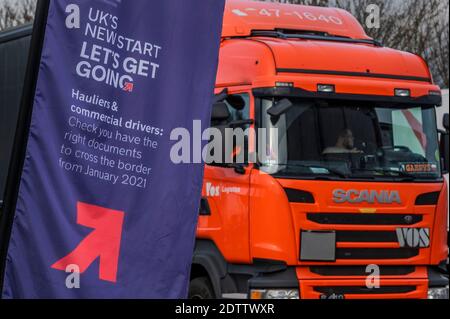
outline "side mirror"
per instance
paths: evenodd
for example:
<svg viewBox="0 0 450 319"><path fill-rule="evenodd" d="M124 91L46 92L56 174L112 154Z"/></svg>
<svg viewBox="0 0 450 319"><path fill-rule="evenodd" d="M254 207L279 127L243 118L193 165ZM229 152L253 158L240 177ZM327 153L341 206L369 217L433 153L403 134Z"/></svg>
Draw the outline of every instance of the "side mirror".
<svg viewBox="0 0 450 319"><path fill-rule="evenodd" d="M245 107L246 106L246 102L242 96L240 95L229 95L225 100L228 104L236 110L238 111L242 111Z"/></svg>
<svg viewBox="0 0 450 319"><path fill-rule="evenodd" d="M444 128L448 131L447 132L449 131L449 113L445 113L447 114L444 114L443 119L443 123L442 123Z"/></svg>
<svg viewBox="0 0 450 319"><path fill-rule="evenodd" d="M227 104L223 102L219 102L214 104L213 103L212 113L211 117L212 121L224 121L228 119L231 115L229 110Z"/></svg>

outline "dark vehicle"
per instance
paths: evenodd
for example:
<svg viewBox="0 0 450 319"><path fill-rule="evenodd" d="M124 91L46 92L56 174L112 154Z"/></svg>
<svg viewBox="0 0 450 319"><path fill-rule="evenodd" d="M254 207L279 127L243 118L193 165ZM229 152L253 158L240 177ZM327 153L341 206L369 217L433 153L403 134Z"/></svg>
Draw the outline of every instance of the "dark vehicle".
<svg viewBox="0 0 450 319"><path fill-rule="evenodd" d="M13 146L14 137L23 85L24 80L32 30L32 24L4 31L0 35L0 208L2 205L9 163Z"/></svg>

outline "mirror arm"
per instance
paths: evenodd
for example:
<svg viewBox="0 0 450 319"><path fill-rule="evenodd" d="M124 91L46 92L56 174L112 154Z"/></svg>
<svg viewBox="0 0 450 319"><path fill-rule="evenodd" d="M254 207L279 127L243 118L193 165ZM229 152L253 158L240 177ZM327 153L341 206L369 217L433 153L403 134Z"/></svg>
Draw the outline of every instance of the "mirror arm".
<svg viewBox="0 0 450 319"><path fill-rule="evenodd" d="M237 174L244 175L245 175L246 171L245 170L246 165L242 164L229 164L229 168L235 169L234 170Z"/></svg>
<svg viewBox="0 0 450 319"><path fill-rule="evenodd" d="M273 126L275 126L278 122L280 120L280 116L272 116L271 115L270 120Z"/></svg>
<svg viewBox="0 0 450 319"><path fill-rule="evenodd" d="M224 101L228 96L228 88L225 88L218 94L214 96L213 100L213 104Z"/></svg>

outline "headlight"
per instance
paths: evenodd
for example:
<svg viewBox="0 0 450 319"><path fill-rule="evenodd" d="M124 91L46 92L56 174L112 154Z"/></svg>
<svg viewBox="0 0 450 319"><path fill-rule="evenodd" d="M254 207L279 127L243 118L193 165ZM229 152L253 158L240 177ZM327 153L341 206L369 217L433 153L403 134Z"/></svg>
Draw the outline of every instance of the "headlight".
<svg viewBox="0 0 450 319"><path fill-rule="evenodd" d="M254 289L256 290L251 290L250 297L250 299L299 299L299 290L297 289Z"/></svg>
<svg viewBox="0 0 450 319"><path fill-rule="evenodd" d="M428 293L428 299L449 299L449 288L448 286L444 288L429 288Z"/></svg>

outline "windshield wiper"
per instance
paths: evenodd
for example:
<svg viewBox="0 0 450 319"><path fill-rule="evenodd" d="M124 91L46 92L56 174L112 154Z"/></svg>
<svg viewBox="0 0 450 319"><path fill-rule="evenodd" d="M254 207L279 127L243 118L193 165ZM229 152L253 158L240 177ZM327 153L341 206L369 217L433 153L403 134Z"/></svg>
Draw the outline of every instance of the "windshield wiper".
<svg viewBox="0 0 450 319"><path fill-rule="evenodd" d="M402 177L409 180L415 180L416 178L417 177L412 174L399 170L385 169L380 170L385 174L396 174L399 176L397 177Z"/></svg>
<svg viewBox="0 0 450 319"><path fill-rule="evenodd" d="M316 177L323 176L321 177L326 176L329 174L315 173L314 173L313 169L321 169L325 170L332 175L338 176L339 177L343 179L347 179L348 175L338 170L324 166L319 165L315 165L295 164L289 164L281 165L283 164L278 164L278 166L287 166L289 169L290 165L292 167L297 167L306 168L312 171L314 175L318 176Z"/></svg>
<svg viewBox="0 0 450 319"><path fill-rule="evenodd" d="M377 168L375 169L354 169L354 171L367 172L383 174L380 176L389 177L401 177L409 180L413 180L417 177L411 174L397 169L381 168ZM392 175L394 174L398 175L396 176Z"/></svg>

